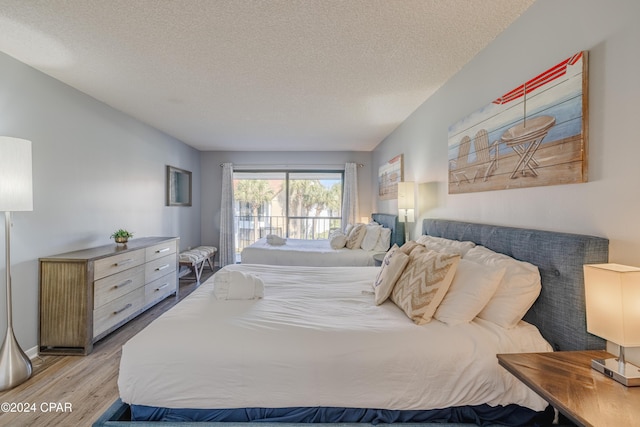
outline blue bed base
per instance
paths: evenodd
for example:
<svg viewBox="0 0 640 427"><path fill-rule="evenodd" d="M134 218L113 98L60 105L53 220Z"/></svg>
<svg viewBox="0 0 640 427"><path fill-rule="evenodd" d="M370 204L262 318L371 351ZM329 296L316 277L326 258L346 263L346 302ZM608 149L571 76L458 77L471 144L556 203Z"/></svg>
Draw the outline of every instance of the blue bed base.
<svg viewBox="0 0 640 427"><path fill-rule="evenodd" d="M423 223L423 234L458 240L467 240L512 257L538 266L542 281L542 290L539 298L526 315L525 320L535 325L556 350L604 349L605 341L586 332L583 265L608 262L608 240L600 237L527 229L435 219L426 219ZM177 422L131 421L131 407L118 400L95 422L94 427L129 427L133 426L192 427L304 427L306 423L278 422ZM496 426L505 424L492 424L491 420L483 422L461 421L448 419L453 422L436 422L432 420L424 422L384 423L406 427L467 427L471 425ZM404 239L404 224L397 222L396 215L372 214L374 220L392 229ZM321 423L313 424L318 427L359 427L363 424L345 422ZM545 421L533 425L546 425Z"/></svg>
<svg viewBox="0 0 640 427"><path fill-rule="evenodd" d="M256 408L252 409L224 410L213 411L205 410L169 410L161 408L143 407L136 407L144 416L159 417L159 420L145 421L132 420L132 408L118 399L93 425L94 427L169 426L186 427L190 426L199 427L307 427L311 423L315 427L360 427L364 424L406 427L467 427L474 425L489 427L520 426L550 426L554 418L554 410L549 406L546 411L540 413L514 405L503 407L491 407L487 404L474 407L446 408L441 410L421 411L393 411L352 409L338 408L286 408L273 410ZM325 418L339 420L334 422L326 422ZM253 421L237 421L248 417ZM499 424L493 423L495 419L500 420ZM285 421L290 418L298 422ZM278 412L284 416L277 418Z"/></svg>

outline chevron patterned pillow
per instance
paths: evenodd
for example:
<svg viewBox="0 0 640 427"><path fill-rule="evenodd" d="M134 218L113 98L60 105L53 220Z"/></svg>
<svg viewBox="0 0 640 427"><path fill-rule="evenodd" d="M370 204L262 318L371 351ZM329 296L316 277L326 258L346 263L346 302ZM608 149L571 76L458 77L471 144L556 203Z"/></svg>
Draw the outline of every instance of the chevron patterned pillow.
<svg viewBox="0 0 640 427"><path fill-rule="evenodd" d="M408 263L394 287L390 297L393 302L404 311L407 316L416 324L420 325L430 322L437 308L442 301L452 282L460 259L460 255L440 253L431 250L421 251L411 251Z"/></svg>
<svg viewBox="0 0 640 427"><path fill-rule="evenodd" d="M407 255L409 255L414 248L418 247L422 247L422 245L420 245L414 241L406 241L400 248L401 251Z"/></svg>

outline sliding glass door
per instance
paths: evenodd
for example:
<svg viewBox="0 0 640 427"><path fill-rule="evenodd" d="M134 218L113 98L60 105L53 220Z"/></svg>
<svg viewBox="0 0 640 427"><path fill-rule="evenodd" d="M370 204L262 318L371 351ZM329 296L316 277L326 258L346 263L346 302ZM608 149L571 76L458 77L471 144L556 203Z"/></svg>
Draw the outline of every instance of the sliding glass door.
<svg viewBox="0 0 640 427"><path fill-rule="evenodd" d="M288 237L300 239L326 239L331 228L340 227L341 218L342 184L342 173L312 172L293 172L288 174Z"/></svg>
<svg viewBox="0 0 640 427"><path fill-rule="evenodd" d="M242 171L234 174L235 221L236 249L239 255L243 248L270 234L297 239L326 239L330 229L341 227L341 209L343 182L343 171Z"/></svg>

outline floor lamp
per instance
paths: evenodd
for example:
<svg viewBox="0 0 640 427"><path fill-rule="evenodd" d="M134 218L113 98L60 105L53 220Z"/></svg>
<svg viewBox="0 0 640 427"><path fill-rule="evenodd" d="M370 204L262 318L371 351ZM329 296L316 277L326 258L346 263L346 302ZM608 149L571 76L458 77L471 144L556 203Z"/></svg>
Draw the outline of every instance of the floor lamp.
<svg viewBox="0 0 640 427"><path fill-rule="evenodd" d="M10 243L11 211L33 211L32 168L31 142L23 139L8 137L0 137L0 211L5 211L6 285L6 295L7 329L4 341L0 350L0 391L8 390L24 382L32 375L32 365L30 360L19 346L13 331L10 262Z"/></svg>

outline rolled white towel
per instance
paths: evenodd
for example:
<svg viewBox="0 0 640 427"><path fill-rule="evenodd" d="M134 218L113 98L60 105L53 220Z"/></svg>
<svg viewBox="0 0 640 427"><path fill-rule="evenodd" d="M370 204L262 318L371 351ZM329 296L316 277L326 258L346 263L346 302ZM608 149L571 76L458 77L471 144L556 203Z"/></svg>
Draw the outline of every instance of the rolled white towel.
<svg viewBox="0 0 640 427"><path fill-rule="evenodd" d="M214 276L214 294L217 299L227 299L228 290L231 283L231 271L225 270L224 269L217 272Z"/></svg>
<svg viewBox="0 0 640 427"><path fill-rule="evenodd" d="M264 297L264 282L257 276L252 274L239 271L224 271L225 274L219 279L214 281L214 293L217 299L230 300L259 299ZM215 275L221 274L222 270Z"/></svg>
<svg viewBox="0 0 640 427"><path fill-rule="evenodd" d="M231 271L223 268L218 271L213 277L214 281L214 285L216 283L229 283L231 279Z"/></svg>
<svg viewBox="0 0 640 427"><path fill-rule="evenodd" d="M282 245L286 244L286 239L281 237L274 234L270 234L266 236L267 243L271 245Z"/></svg>

